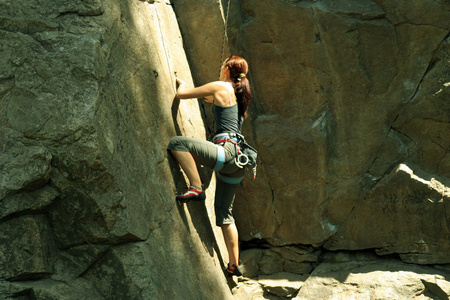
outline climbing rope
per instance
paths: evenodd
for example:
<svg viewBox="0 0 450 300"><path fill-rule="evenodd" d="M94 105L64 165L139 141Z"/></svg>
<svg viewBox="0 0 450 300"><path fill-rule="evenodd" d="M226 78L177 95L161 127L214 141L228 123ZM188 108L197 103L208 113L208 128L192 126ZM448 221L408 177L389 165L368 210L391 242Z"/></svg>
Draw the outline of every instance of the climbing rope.
<svg viewBox="0 0 450 300"><path fill-rule="evenodd" d="M225 19L224 28L223 40L222 47L220 63L219 68L219 80L220 78L220 71L223 63L223 59L225 48L225 41L228 40L227 33L228 22L229 12L231 0L228 0L227 6L227 10Z"/></svg>
<svg viewBox="0 0 450 300"><path fill-rule="evenodd" d="M173 89L175 94L177 93L176 86L176 72L174 72L173 61L169 51L168 50L167 42L166 41L164 31L161 24L162 22L159 15L158 10L158 6L156 5L154 6L156 18L161 36L162 44L166 58L166 59L168 66L169 73L171 77L172 86L172 90ZM159 75L156 69L152 71L154 72L155 78L159 76Z"/></svg>

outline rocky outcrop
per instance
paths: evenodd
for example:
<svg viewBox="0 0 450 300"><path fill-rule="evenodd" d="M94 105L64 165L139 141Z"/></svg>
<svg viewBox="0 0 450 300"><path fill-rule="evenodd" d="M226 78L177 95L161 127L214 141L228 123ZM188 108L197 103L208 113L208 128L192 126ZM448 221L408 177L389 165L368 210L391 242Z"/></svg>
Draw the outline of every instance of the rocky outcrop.
<svg viewBox="0 0 450 300"><path fill-rule="evenodd" d="M383 260L365 255L356 256L352 255L332 255L332 257L325 258L325 262L319 265L303 285L294 299L448 299L450 295L450 286L447 279L448 270L444 271L435 268L412 265L389 259Z"/></svg>
<svg viewBox="0 0 450 300"><path fill-rule="evenodd" d="M20 0L0 2L0 266L0 298L67 299L146 299L163 298L224 299L233 297L220 268L228 261L220 233L214 225L213 200L215 177L210 171L201 169L201 176L208 188L207 203L176 204L173 196L185 186L184 176L164 148L174 134L206 138L211 132L210 109L194 99L179 102L175 98L175 73L192 85L217 79L221 54L235 53L248 58L254 97L244 129L247 140L259 150L258 176L246 176L236 200L235 213L242 240L252 247L241 254L248 282L233 289L236 298L248 299L254 291L260 297L292 297L307 299L320 294L324 299L349 298L356 293L369 297L443 298L448 297L448 268L442 264L450 263L449 198L450 177L449 96L449 25L450 7L447 1L328 1L280 1L256 0L231 1L228 29L229 43L222 45L226 1L196 1L80 0L65 2ZM389 257L341 260L327 251L365 250ZM295 285L287 285L285 280L292 277ZM393 260L397 254L404 262Z"/></svg>
<svg viewBox="0 0 450 300"><path fill-rule="evenodd" d="M433 178L428 174L424 174L428 180L418 176L409 168L402 164L393 170L375 185L364 202L359 204L354 210L351 217L340 229L340 235L333 236L324 246L330 249L376 248L380 255L399 253L403 261L420 264L441 263L450 263L450 246L448 242L449 235L445 229L448 220L449 210L445 203L450 200L450 188ZM352 237L343 241L344 236ZM374 234L367 236L368 231Z"/></svg>
<svg viewBox="0 0 450 300"><path fill-rule="evenodd" d="M445 212L448 206L449 169L448 164L449 138L449 81L448 72L449 26L444 20L450 16L448 2L428 1L406 5L401 1L247 1L232 5L232 49L249 57L250 73L256 96L252 107L251 126L246 135L252 136L260 154L259 174L255 182L245 181L242 198L236 210L241 231L245 240L264 239L275 245L303 244L321 246L330 249L379 249L381 253L402 253L405 260L421 263L448 262L449 218ZM433 178L442 188L434 188L413 176L393 175L401 164L427 182Z"/></svg>
<svg viewBox="0 0 450 300"><path fill-rule="evenodd" d="M243 278L235 288L235 295L245 295L246 299L319 299L323 300L334 299L448 299L450 295L450 284L448 280L449 267L440 265L430 266L421 266L405 263L394 257L387 257L381 258L373 252L363 251L343 252L326 252L322 254L311 274L303 275L283 271L268 275L253 272L253 269L247 271L247 264L245 271L254 278Z"/></svg>
<svg viewBox="0 0 450 300"><path fill-rule="evenodd" d="M212 293L226 299L231 297L222 269L222 244L215 239L216 229L209 225L215 221L208 216L212 198L209 193L207 205L179 205L173 200L177 187L181 188L184 181L179 169L167 156L165 148L170 138L178 133L205 138L205 131L197 100L174 102L175 88L174 72L191 83L189 68L173 9L168 1L77 1L56 3L44 0L31 4L25 1L8 1L0 3L0 150L0 265L0 298L27 297L40 299L150 299L162 294L174 299L190 295L195 298L205 298ZM205 179L214 182L209 174L204 172ZM198 289L199 281L205 283L204 288Z"/></svg>

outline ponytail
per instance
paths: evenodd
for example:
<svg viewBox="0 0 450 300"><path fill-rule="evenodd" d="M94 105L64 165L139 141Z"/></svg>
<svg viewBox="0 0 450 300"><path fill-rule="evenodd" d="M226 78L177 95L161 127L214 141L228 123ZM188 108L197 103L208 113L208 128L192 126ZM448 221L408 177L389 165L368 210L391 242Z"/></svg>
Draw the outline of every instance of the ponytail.
<svg viewBox="0 0 450 300"><path fill-rule="evenodd" d="M224 63L228 68L230 72L230 77L233 82L233 86L235 93L238 105L239 110L239 114L245 118L248 116L247 112L250 101L252 99L252 95L249 81L246 76L248 69L248 65L246 61L242 57L231 55Z"/></svg>
<svg viewBox="0 0 450 300"><path fill-rule="evenodd" d="M239 112L241 116L244 116L244 118L247 118L248 114L247 112L250 101L252 97L249 80L245 77L243 77L240 81L236 80L233 84L237 101L238 103Z"/></svg>

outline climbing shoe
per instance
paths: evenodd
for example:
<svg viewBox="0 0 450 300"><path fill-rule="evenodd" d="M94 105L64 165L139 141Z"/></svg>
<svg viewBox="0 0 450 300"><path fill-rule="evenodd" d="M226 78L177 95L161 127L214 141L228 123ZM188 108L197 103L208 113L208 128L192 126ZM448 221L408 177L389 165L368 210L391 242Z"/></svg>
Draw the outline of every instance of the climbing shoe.
<svg viewBox="0 0 450 300"><path fill-rule="evenodd" d="M181 202L187 202L193 200L205 200L206 198L205 192L203 191L197 190L194 186L190 186L190 188L188 191L183 194L177 196L176 199L177 200Z"/></svg>
<svg viewBox="0 0 450 300"><path fill-rule="evenodd" d="M234 264L231 266L235 268L233 269L230 267L227 268L227 277L237 276L241 276L243 275L242 268L241 266L237 266Z"/></svg>

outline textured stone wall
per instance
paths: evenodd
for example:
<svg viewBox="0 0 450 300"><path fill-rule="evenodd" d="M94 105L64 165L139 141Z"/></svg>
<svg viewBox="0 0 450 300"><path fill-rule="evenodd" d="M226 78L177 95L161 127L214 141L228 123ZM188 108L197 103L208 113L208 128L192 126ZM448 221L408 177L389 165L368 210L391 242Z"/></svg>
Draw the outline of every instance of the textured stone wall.
<svg viewBox="0 0 450 300"><path fill-rule="evenodd" d="M176 190L185 188L184 179L179 169L167 155L165 147L172 136L179 134L206 138L198 100L175 101L175 72L192 84L191 74L173 8L168 1L39 1L1 1L0 7L0 298L25 297L33 299L155 299L162 296L176 300L189 295L202 300L213 294L225 299L232 297L221 269L226 256L221 242L216 242L217 231L211 211L212 196L209 192L207 205L178 205L175 201ZM203 176L215 186L211 173L203 172Z"/></svg>
<svg viewBox="0 0 450 300"><path fill-rule="evenodd" d="M450 263L449 198L450 194L449 167L450 128L449 83L449 25L450 7L448 1L247 1L232 1L232 50L248 57L255 96L247 135L253 137L260 154L260 172L255 182L245 181L244 200L238 202L237 213L243 239L263 238L275 245L302 244L322 246L328 249L378 249L380 254L400 253L405 261L421 263Z"/></svg>

